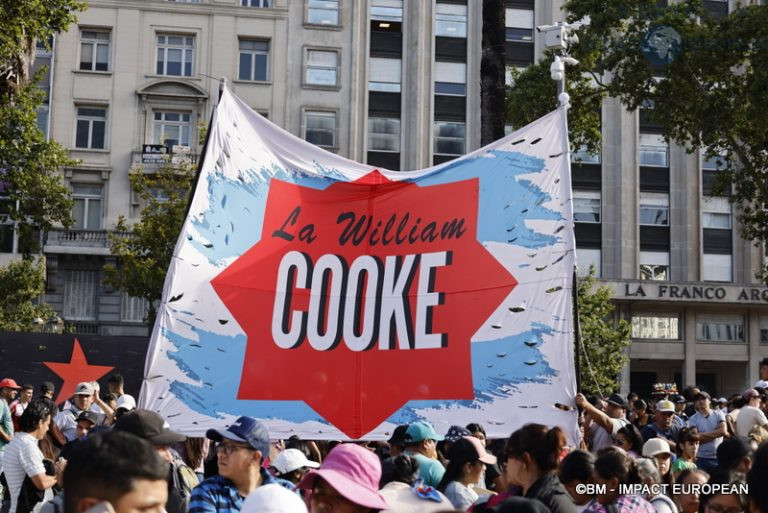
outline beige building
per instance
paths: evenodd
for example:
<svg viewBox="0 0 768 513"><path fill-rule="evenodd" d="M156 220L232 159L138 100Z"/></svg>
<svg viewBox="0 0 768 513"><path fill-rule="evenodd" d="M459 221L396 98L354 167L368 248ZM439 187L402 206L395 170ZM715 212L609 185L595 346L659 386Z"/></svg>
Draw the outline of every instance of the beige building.
<svg viewBox="0 0 768 513"><path fill-rule="evenodd" d="M135 220L141 208L129 189L128 170L140 164L150 173L157 152L174 151L177 157L192 159L201 151L197 127L207 122L217 97L218 79L225 76L229 86L252 107L292 133L352 159L395 170L416 169L443 162L479 147L480 111L481 2L473 0L92 0L75 27L57 37L50 109L50 136L70 148L80 164L63 172L74 195L76 226L69 230L54 230L45 237L44 251L48 261L48 300L79 333L143 334L144 304L101 285L101 266L110 259L106 235L121 214ZM753 276L766 254L741 238L728 198L711 197L711 182L720 165L663 142L660 129L649 122L643 112L628 112L612 99L603 104L604 145L601 155L587 157L572 169L578 255L582 269L594 263L601 278L615 289L619 316L632 321L634 342L630 350L631 363L623 375L624 386L645 394L651 382L699 383L718 395L733 393L756 380L756 360L768 354L768 310L765 290ZM544 51L534 27L561 20L561 0L506 0L507 65L525 67ZM704 7L721 14L728 12L729 2L709 0Z"/></svg>

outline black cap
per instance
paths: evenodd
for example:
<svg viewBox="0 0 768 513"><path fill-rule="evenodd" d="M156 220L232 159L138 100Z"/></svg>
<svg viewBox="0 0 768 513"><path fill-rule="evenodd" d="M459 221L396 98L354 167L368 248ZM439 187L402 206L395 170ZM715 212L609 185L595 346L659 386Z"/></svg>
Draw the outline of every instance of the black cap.
<svg viewBox="0 0 768 513"><path fill-rule="evenodd" d="M711 401L711 397L709 393L705 391L701 390L694 396L694 400L697 400L703 397L704 398Z"/></svg>
<svg viewBox="0 0 768 513"><path fill-rule="evenodd" d="M606 402L616 406L618 406L624 409L629 409L629 406L625 398L621 395L617 393L613 393L606 401Z"/></svg>
<svg viewBox="0 0 768 513"><path fill-rule="evenodd" d="M733 437L724 439L717 449L716 454L719 467L723 469L730 469L737 464L743 457L751 455L752 451L749 441L743 437Z"/></svg>
<svg viewBox="0 0 768 513"><path fill-rule="evenodd" d="M94 425L98 424L98 414L92 411L88 410L80 413L76 419L77 422L83 420L91 422Z"/></svg>
<svg viewBox="0 0 768 513"><path fill-rule="evenodd" d="M119 430L131 433L150 442L155 445L170 445L174 443L186 441L187 437L182 434L174 432L167 428L164 419L158 414L152 411L146 410L135 410L121 416L114 425L114 430Z"/></svg>
<svg viewBox="0 0 768 513"><path fill-rule="evenodd" d="M42 393L51 392L55 391L55 387L53 383L49 381L45 381L41 384L40 389Z"/></svg>
<svg viewBox="0 0 768 513"><path fill-rule="evenodd" d="M671 398L672 402L676 403L677 404L681 404L686 402L685 398L682 395L678 394L674 394Z"/></svg>
<svg viewBox="0 0 768 513"><path fill-rule="evenodd" d="M389 445L395 445L404 447L406 445L405 438L406 432L408 428L407 424L403 425L400 425L395 428L392 435L388 441Z"/></svg>

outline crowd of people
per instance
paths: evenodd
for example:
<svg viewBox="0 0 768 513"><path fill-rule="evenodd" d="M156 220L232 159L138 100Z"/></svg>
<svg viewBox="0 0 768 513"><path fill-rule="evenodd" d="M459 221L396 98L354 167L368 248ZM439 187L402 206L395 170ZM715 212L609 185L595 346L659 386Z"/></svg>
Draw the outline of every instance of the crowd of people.
<svg viewBox="0 0 768 513"><path fill-rule="evenodd" d="M575 396L582 438L571 447L562 428L530 423L512 432L508 438L489 440L482 425L453 426L443 435L423 420L396 427L387 442L338 442L303 440L295 436L285 440L273 440L264 424L247 415L205 433L205 437L189 437L175 431L159 413L138 409L119 375L110 377L108 393L102 395L97 382L82 382L64 405L53 404L54 384L18 385L11 377L0 381L0 476L3 502L1 513L418 513L467 511L485 513L768 513L768 465L768 358L760 362L761 382L731 398L713 398L704 390L689 386L679 394L674 384L657 384L646 398L615 393L606 398Z"/></svg>

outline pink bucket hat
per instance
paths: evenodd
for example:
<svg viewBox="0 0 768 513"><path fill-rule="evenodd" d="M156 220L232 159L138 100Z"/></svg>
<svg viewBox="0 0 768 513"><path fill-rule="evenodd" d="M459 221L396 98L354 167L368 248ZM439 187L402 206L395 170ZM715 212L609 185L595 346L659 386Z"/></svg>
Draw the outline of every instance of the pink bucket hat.
<svg viewBox="0 0 768 513"><path fill-rule="evenodd" d="M381 464L378 457L372 452L360 446L348 442L337 446L329 452L319 469L309 471L296 487L303 489L311 489L318 476L322 478L341 495L355 504L374 509L387 509L388 505L383 496L378 493L378 486L381 476Z"/></svg>

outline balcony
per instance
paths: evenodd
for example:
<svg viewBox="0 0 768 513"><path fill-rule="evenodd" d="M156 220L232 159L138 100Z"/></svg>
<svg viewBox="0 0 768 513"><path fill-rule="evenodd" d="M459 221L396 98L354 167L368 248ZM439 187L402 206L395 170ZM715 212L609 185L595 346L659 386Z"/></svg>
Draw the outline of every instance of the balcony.
<svg viewBox="0 0 768 513"><path fill-rule="evenodd" d="M47 233L43 247L43 252L47 254L76 254L97 255L106 256L110 255L108 232L105 230L76 230L52 229ZM120 238L126 238L131 235L127 233L119 233Z"/></svg>

